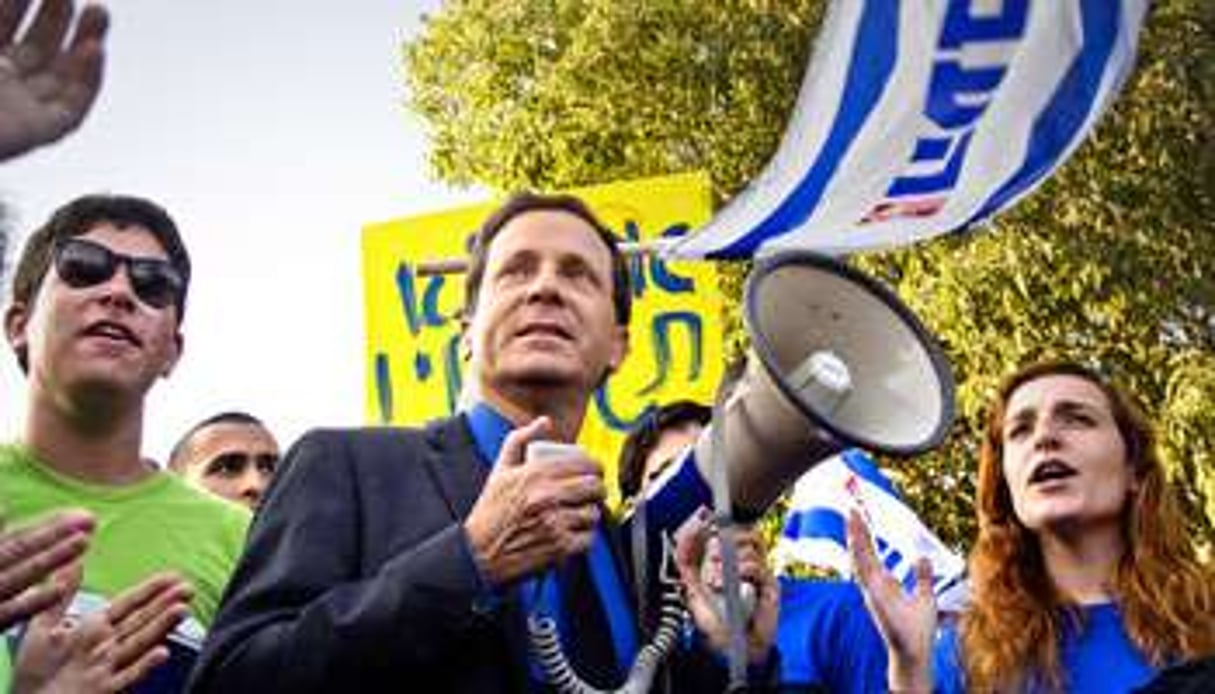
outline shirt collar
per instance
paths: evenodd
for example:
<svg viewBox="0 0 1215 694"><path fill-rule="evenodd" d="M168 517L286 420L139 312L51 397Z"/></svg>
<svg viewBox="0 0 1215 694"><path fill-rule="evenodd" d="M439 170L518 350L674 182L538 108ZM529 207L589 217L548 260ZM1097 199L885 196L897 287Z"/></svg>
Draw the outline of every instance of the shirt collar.
<svg viewBox="0 0 1215 694"><path fill-rule="evenodd" d="M467 413L467 418L477 450L482 463L491 468L497 459L501 448L507 435L515 428L514 424L491 406L483 402L477 402Z"/></svg>

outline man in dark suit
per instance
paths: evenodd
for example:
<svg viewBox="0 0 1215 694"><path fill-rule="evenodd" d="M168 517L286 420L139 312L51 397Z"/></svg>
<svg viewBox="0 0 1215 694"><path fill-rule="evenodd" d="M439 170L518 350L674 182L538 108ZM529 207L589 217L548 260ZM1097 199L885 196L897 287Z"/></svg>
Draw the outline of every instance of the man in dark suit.
<svg viewBox="0 0 1215 694"><path fill-rule="evenodd" d="M594 390L626 356L630 299L627 268L611 234L576 198L521 195L511 199L488 219L475 240L467 278L464 344L475 403L456 416L424 428L311 432L295 445L266 499L191 683L198 692L440 691L445 692L579 691L577 680L598 688L619 688L643 647L644 632L635 623L618 527L602 514L605 491L600 465L572 447L536 456L535 441L574 442ZM675 554L695 629L660 650L675 650L661 679L678 691L720 691L724 686L725 625L712 606L717 575L701 571L705 532L683 534ZM777 592L757 542L750 538L739 542L741 577L760 586L759 604L746 632L747 659L758 671L770 666ZM649 523L658 531L673 529L710 497L693 462L655 495Z"/></svg>

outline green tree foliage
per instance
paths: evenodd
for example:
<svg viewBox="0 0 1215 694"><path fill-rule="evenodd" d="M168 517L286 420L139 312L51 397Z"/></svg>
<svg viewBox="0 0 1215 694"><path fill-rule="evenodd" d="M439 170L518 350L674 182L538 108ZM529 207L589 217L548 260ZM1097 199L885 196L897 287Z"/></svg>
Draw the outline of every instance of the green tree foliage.
<svg viewBox="0 0 1215 694"><path fill-rule="evenodd" d="M940 451L899 466L894 473L919 511L946 538L962 546L972 537L975 451L986 401L1001 378L1027 359L1069 356L1098 365L1130 386L1159 424L1168 465L1183 491L1196 536L1209 542L1215 511L1215 156L1215 7L1205 0L1161 0L1154 4L1141 40L1139 64L1120 100L1095 134L1050 182L981 231L853 260L889 283L940 338L956 371L959 415L954 435ZM760 171L780 141L825 4L817 0L515 0L468 0L448 4L404 51L412 105L431 126L433 167L439 178L455 184L482 184L500 190L523 188L553 189L700 169L710 173L717 203L728 199ZM745 266L726 272L727 291L737 298ZM736 344L744 344L735 309L729 311Z"/></svg>
<svg viewBox="0 0 1215 694"><path fill-rule="evenodd" d="M428 21L424 34L406 51L413 106L432 124L432 160L440 178L455 183L479 183L506 190L524 187L559 188L696 169L710 170L719 196L741 188L765 161L778 142L800 78L811 32L822 12L818 2L704 3L686 0L615 2L608 0L528 0L501 2L454 2Z"/></svg>

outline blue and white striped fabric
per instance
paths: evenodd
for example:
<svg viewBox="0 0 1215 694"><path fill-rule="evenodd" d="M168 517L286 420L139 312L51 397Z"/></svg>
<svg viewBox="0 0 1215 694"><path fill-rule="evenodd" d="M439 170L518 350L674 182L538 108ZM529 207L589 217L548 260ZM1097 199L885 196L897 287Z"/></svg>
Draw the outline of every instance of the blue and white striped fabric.
<svg viewBox="0 0 1215 694"><path fill-rule="evenodd" d="M1149 0L845 0L832 3L819 36L782 144L765 171L697 233L688 235L668 249L670 255L687 258L740 258L786 249L803 249L834 254L906 244L935 235L965 230L1010 206L1045 180L1080 144L1114 98L1133 66L1138 34Z"/></svg>
<svg viewBox="0 0 1215 694"><path fill-rule="evenodd" d="M919 519L867 455L854 448L811 467L795 484L783 530L773 552L775 562L780 570L799 562L833 570L845 577L851 577L852 565L847 549L845 523L851 509L857 508L866 520L877 546L878 556L897 579L910 589L914 584L914 564L919 557L926 557L933 563L934 589L940 599L954 597L965 570L964 560L949 549Z"/></svg>

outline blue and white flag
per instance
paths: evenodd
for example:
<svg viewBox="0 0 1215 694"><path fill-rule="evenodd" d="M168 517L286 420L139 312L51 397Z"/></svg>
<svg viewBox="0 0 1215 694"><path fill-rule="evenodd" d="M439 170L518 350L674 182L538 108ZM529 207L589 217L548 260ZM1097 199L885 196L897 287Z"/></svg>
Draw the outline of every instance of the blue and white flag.
<svg viewBox="0 0 1215 694"><path fill-rule="evenodd" d="M742 258L784 249L802 249L834 254L906 244L935 235L965 230L1015 203L1043 182L1080 144L1115 97L1133 66L1138 34L1149 0L850 0L831 3L781 146L765 171L699 231L670 246L669 255L687 258Z"/></svg>
<svg viewBox="0 0 1215 694"><path fill-rule="evenodd" d="M796 561L833 570L845 577L852 576L852 563L847 550L846 519L852 509L857 509L865 520L875 541L878 557L892 574L907 588L914 586L916 560L925 556L932 562L935 590L944 610L953 607L944 603L954 599L965 570L965 561L941 542L903 501L889 480L882 475L871 458L859 450L850 449L811 468L795 484L782 534L772 552L779 571Z"/></svg>

